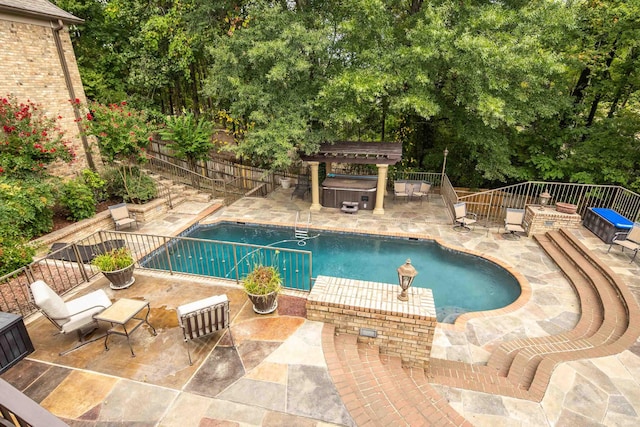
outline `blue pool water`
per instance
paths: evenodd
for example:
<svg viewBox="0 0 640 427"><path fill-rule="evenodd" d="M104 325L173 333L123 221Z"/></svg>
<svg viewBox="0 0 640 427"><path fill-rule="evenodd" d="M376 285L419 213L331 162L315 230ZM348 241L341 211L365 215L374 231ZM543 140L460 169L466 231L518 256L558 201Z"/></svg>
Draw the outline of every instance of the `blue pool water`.
<svg viewBox="0 0 640 427"><path fill-rule="evenodd" d="M306 246L299 246L292 229L227 223L210 226L198 226L187 237L212 240L228 241L283 248L308 250L312 252L314 278L322 275L396 284L398 280L396 269L409 257L418 273L413 285L432 289L439 322L453 322L458 315L465 312L489 310L504 307L516 300L520 294L520 285L514 277L503 268L494 263L479 257L445 248L432 241L391 238L368 235L336 233L324 231L310 231ZM179 268L180 262L174 260L174 268L180 271L192 271L192 265Z"/></svg>

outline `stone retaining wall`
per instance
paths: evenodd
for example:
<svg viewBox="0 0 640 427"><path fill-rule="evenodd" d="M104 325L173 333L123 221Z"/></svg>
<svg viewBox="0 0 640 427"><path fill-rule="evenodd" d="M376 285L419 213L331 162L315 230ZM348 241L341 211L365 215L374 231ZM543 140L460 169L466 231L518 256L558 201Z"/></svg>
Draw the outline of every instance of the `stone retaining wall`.
<svg viewBox="0 0 640 427"><path fill-rule="evenodd" d="M430 289L412 287L408 291L409 301L403 302L397 299L401 287L395 285L323 276L319 276L316 280L313 288L308 297L306 307L308 319L332 324L336 326L336 332L358 335L358 341L379 346L381 353L400 357L405 366L428 367L435 328L437 324L434 300ZM376 337L361 336L362 328L376 333Z"/></svg>

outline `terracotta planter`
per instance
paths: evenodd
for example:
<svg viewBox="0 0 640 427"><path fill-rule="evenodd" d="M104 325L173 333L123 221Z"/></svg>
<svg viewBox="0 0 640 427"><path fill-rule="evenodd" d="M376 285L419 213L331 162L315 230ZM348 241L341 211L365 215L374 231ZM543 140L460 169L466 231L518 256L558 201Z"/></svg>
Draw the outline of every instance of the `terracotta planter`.
<svg viewBox="0 0 640 427"><path fill-rule="evenodd" d="M577 206L572 204L560 202L556 203L556 211L563 213L571 214L575 214L577 211Z"/></svg>
<svg viewBox="0 0 640 427"><path fill-rule="evenodd" d="M268 314L274 312L276 309L278 304L277 301L278 292L273 292L266 295L259 295L247 294L248 297L253 304L253 309L255 313L262 314Z"/></svg>
<svg viewBox="0 0 640 427"><path fill-rule="evenodd" d="M106 278L110 281L110 287L115 290L124 289L130 287L135 281L135 277L133 277L133 273L135 264L131 264L131 265L123 269L109 272L105 271L102 272Z"/></svg>

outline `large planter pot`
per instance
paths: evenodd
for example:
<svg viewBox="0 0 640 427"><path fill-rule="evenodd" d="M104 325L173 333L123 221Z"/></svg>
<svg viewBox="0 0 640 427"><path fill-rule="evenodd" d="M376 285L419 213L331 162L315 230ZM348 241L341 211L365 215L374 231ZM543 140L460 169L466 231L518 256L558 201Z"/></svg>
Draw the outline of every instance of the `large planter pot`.
<svg viewBox="0 0 640 427"><path fill-rule="evenodd" d="M131 264L131 265L120 270L112 271L103 271L104 276L110 281L110 287L115 290L124 289L130 287L134 283L135 279L133 275L135 264Z"/></svg>
<svg viewBox="0 0 640 427"><path fill-rule="evenodd" d="M278 304L277 301L278 292L274 292L264 295L255 295L247 293L248 297L253 304L253 309L255 313L262 314L268 314L274 312L276 309Z"/></svg>
<svg viewBox="0 0 640 427"><path fill-rule="evenodd" d="M573 204L567 203L560 202L556 203L556 211L558 212L570 214L575 214L577 211L577 206Z"/></svg>
<svg viewBox="0 0 640 427"><path fill-rule="evenodd" d="M281 178L280 183L283 189L289 189L291 185L291 178Z"/></svg>

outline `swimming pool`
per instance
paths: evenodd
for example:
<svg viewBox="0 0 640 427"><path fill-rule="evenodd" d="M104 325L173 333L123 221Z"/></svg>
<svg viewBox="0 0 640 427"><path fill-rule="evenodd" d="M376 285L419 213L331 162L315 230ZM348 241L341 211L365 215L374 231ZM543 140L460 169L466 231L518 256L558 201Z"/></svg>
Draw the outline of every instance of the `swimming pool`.
<svg viewBox="0 0 640 427"><path fill-rule="evenodd" d="M213 225L198 226L188 233L189 238L236 242L290 249L304 249L312 252L313 277L322 275L396 284L398 279L396 269L409 257L418 273L413 285L432 289L439 322L452 323L458 315L465 312L491 310L507 306L517 299L521 292L520 285L513 275L500 266L483 258L446 248L431 240L417 240L311 230L305 246L299 246L299 242L294 238L294 230L290 228L259 226L247 224L221 223ZM173 268L179 271L192 272L202 270L193 266L200 261L181 256L179 252L172 254ZM228 262L225 272L219 277L229 277L234 267ZM235 259L236 268L241 269L246 256Z"/></svg>

